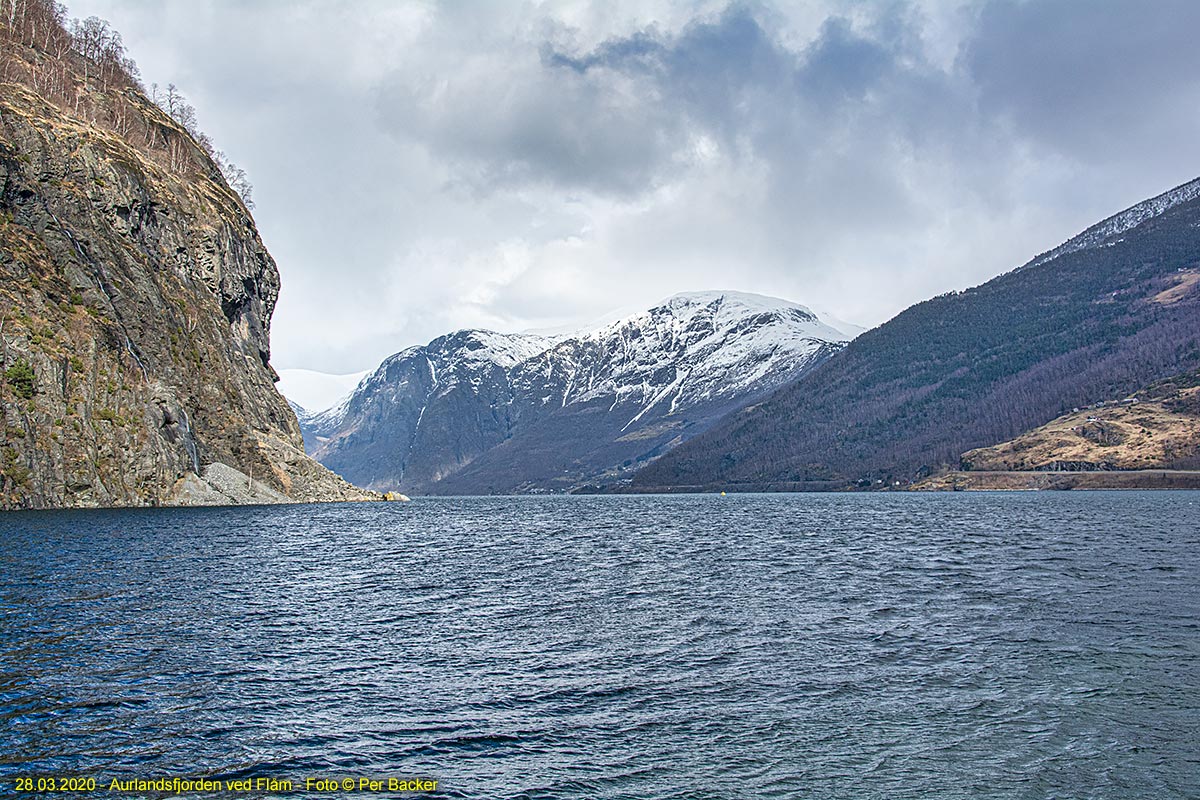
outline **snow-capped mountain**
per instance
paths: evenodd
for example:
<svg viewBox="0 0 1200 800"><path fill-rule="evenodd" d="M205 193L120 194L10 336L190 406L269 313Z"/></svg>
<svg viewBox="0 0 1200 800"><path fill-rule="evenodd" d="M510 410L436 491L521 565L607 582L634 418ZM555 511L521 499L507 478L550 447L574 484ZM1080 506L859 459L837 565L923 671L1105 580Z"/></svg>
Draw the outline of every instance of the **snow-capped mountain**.
<svg viewBox="0 0 1200 800"><path fill-rule="evenodd" d="M430 493L475 493L569 489L590 482L614 480L711 425L719 417L755 401L829 357L853 337L798 304L757 295L729 292L699 292L676 295L651 308L573 337L558 338L468 330L457 332L391 356L340 406L306 420L306 433L318 443L314 455L328 466L361 485Z"/></svg>
<svg viewBox="0 0 1200 800"><path fill-rule="evenodd" d="M513 367L553 345L554 339L524 334L505 335L487 331L463 330L437 338L425 346L411 347L388 358L338 405L302 421L306 442L314 442L313 455L334 464L345 473L362 475L367 481L394 489L406 475L405 487L435 482L479 453L507 439L512 424L508 412L513 400L509 372Z"/></svg>
<svg viewBox="0 0 1200 800"><path fill-rule="evenodd" d="M634 490L651 491L687 487L702 490L831 489L876 486L922 478L942 466L972 461L963 454L1019 438L1072 410L1115 398L1142 397L1144 388L1200 368L1200 178L1117 213L1026 265L978 286L918 303L851 343L833 359L773 394L768 400L725 421L643 468L632 481ZM1143 453L1154 447L1148 428L1138 438ZM1175 448L1166 461L1195 457L1184 448ZM1088 445L1082 428L1062 441L1069 451L1072 437ZM1125 433L1104 434L1104 442L1135 438ZM1087 456L1058 454L1057 461L1088 461ZM1131 417L1151 419L1150 410L1129 411Z"/></svg>
<svg viewBox="0 0 1200 800"><path fill-rule="evenodd" d="M306 453L311 454L327 440L330 434L336 430L344 417L349 395L334 406L322 411L311 411L290 399L286 400L296 416L301 430Z"/></svg>
<svg viewBox="0 0 1200 800"><path fill-rule="evenodd" d="M1103 246L1112 238L1128 231L1148 220L1161 215L1172 208L1200 197L1200 177L1159 195L1141 202L1092 226L1057 247L1038 256L1025 265L1023 269L1047 262L1067 253Z"/></svg>
<svg viewBox="0 0 1200 800"><path fill-rule="evenodd" d="M653 308L566 341L519 365L514 371L514 384L533 397L542 387L542 404L553 403L563 406L605 400L612 414L628 413L623 430L649 414L666 409L667 414L724 398L737 398L756 391L765 384L776 385L826 344L846 341L851 337L820 321L810 310L797 304L756 295L728 292L700 292L675 295Z"/></svg>

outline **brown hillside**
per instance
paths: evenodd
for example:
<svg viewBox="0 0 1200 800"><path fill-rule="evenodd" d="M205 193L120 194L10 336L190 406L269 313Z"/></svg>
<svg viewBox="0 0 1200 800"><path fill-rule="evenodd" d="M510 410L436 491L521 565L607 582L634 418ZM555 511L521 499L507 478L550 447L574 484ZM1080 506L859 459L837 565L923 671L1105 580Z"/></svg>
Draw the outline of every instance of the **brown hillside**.
<svg viewBox="0 0 1200 800"><path fill-rule="evenodd" d="M1184 468L1200 466L1200 374L1190 373L1152 386L1137 396L1108 402L1061 416L1012 440L988 447L974 449L962 454L963 470L995 471L1014 470L1138 470L1158 468Z"/></svg>

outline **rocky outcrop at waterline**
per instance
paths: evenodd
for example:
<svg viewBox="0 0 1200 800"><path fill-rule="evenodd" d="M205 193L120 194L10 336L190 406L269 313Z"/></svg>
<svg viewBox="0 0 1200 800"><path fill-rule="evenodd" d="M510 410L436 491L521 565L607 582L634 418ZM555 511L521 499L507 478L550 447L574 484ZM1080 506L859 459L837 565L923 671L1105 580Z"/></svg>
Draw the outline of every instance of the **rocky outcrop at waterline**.
<svg viewBox="0 0 1200 800"><path fill-rule="evenodd" d="M275 389L268 328L280 286L279 273L240 197L226 184L215 162L187 131L130 85L101 90L70 55L64 66L85 98L80 113L34 90L48 54L31 47L6 53L6 73L27 79L0 85L0 508L30 508L250 502L353 500L371 498L307 457L294 413ZM116 103L137 122L123 118L123 133L104 123ZM26 60L11 67L18 51Z"/></svg>

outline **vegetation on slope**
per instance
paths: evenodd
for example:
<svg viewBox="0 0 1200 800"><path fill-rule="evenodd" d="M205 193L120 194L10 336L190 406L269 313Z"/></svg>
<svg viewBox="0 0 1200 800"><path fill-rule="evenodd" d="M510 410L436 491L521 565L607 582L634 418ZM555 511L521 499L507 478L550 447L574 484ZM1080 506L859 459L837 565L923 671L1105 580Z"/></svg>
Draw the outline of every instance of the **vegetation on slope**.
<svg viewBox="0 0 1200 800"><path fill-rule="evenodd" d="M94 17L67 21L65 6L53 0L0 0L0 83L19 83L77 118L110 131L172 171L184 175L195 171L210 172L215 165L224 181L237 192L248 208L252 208L252 187L244 171L231 162L199 127L194 109L171 83L163 90L152 83L148 96L169 116L174 125L145 112L145 92L136 63L127 53L120 33L112 29L107 21ZM197 158L196 144L207 158Z"/></svg>
<svg viewBox="0 0 1200 800"><path fill-rule="evenodd" d="M1200 233L1200 200L1190 200L1088 249L1079 250L1005 274L979 287L922 302L855 340L841 353L757 407L740 414L646 467L634 480L635 488L740 486L744 488L832 488L900 483L956 464L964 451L1006 440L1071 410L1106 398L1123 397L1153 381L1200 366Z"/></svg>
<svg viewBox="0 0 1200 800"><path fill-rule="evenodd" d="M200 141L141 93L116 35L88 22L64 29L61 8L39 0L0 0L0 248L0 508L218 502L229 493L210 493L209 470L250 487L251 477L270 491L295 500L346 499L365 496L305 457L295 416L275 390L268 329L279 289L279 271L261 241L246 206Z"/></svg>
<svg viewBox="0 0 1200 800"><path fill-rule="evenodd" d="M1191 372L1152 384L1131 397L1115 399L1064 415L1006 442L965 452L961 459L962 470L1008 471L1049 470L1085 471L1098 470L1200 469L1200 373Z"/></svg>

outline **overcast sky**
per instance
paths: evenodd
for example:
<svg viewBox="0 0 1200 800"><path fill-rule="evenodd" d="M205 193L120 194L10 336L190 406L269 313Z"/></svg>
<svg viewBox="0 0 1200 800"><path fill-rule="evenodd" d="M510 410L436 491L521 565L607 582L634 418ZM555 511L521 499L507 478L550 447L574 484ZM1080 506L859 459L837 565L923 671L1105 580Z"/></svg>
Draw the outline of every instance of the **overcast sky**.
<svg viewBox="0 0 1200 800"><path fill-rule="evenodd" d="M196 107L201 125L253 181L258 226L283 275L283 290L272 329L274 366L344 373L368 369L401 348L465 326L510 331L584 323L618 307L645 306L677 291L726 288L781 296L869 327L934 294L975 285L1023 263L1104 216L1200 175L1200 60L1193 36L1200 27L1200 3L1189 0L986 2L682 2L675 0L381 2L71 0L72 16L100 15L120 30L147 83L174 83Z"/></svg>

